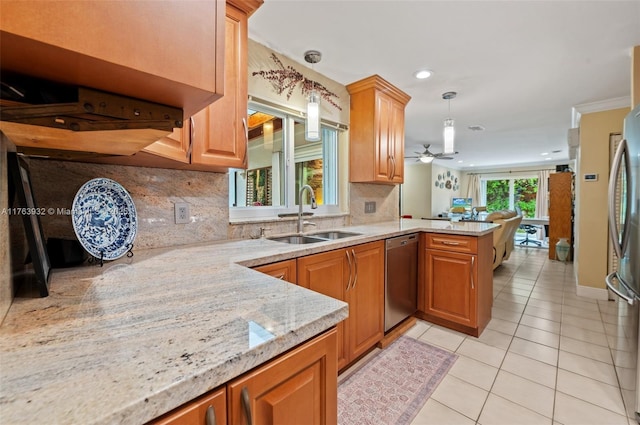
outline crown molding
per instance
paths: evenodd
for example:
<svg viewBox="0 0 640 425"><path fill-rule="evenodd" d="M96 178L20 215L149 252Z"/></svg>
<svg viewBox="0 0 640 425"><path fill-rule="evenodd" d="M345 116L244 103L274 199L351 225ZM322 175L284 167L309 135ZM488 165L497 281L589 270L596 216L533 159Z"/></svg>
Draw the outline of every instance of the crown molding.
<svg viewBox="0 0 640 425"><path fill-rule="evenodd" d="M575 105L572 109L572 128L577 128L579 126L581 115L591 113L599 112L627 107L631 108L631 96L623 96L615 98L599 101L586 103Z"/></svg>

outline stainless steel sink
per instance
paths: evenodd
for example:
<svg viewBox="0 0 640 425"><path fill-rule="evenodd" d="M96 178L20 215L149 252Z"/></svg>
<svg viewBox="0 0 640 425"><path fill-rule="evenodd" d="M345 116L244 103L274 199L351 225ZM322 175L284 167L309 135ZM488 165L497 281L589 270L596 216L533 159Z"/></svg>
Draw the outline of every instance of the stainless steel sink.
<svg viewBox="0 0 640 425"><path fill-rule="evenodd" d="M359 233L336 231L326 231L324 232L320 232L308 235L291 235L267 238L270 240L292 244L306 244L322 242L354 236L360 235Z"/></svg>
<svg viewBox="0 0 640 425"><path fill-rule="evenodd" d="M290 236L272 237L267 239L275 241L287 243L292 244L306 244L322 242L326 242L328 240L320 238L315 237L298 235L288 235Z"/></svg>
<svg viewBox="0 0 640 425"><path fill-rule="evenodd" d="M320 238L328 240L333 240L338 239L355 236L359 236L360 233L349 232L337 231L328 231L326 232L320 232L311 234L312 237Z"/></svg>

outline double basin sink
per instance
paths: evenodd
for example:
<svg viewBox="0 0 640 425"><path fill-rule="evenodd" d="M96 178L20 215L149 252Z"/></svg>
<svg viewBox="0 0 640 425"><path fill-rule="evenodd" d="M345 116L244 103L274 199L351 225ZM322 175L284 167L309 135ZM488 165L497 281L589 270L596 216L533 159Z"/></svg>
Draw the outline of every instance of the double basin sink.
<svg viewBox="0 0 640 425"><path fill-rule="evenodd" d="M275 241L292 244L306 244L323 242L360 235L360 233L337 231L328 231L324 232L320 232L308 235L291 235L276 237L271 237L267 239Z"/></svg>

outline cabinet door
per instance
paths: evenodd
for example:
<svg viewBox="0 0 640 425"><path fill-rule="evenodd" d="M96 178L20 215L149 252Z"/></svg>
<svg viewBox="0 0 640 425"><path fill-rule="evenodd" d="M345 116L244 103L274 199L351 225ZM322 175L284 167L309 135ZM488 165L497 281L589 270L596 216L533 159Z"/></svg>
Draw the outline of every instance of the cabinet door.
<svg viewBox="0 0 640 425"><path fill-rule="evenodd" d="M205 395L184 405L173 411L149 423L149 425L206 425L214 423L221 425L227 423L226 406L226 389L222 388Z"/></svg>
<svg viewBox="0 0 640 425"><path fill-rule="evenodd" d="M247 14L230 5L226 5L225 44L224 96L219 100L194 116L195 127L193 133L194 137L193 144L192 163L217 167L225 167L246 168L248 140L246 131L247 107Z"/></svg>
<svg viewBox="0 0 640 425"><path fill-rule="evenodd" d="M572 217L573 205L573 173L552 173L549 177L549 259L556 259L556 253L555 246L561 237L566 238L572 245L573 225Z"/></svg>
<svg viewBox="0 0 640 425"><path fill-rule="evenodd" d="M296 271L296 260L294 259L255 267L254 269L258 271L263 273L268 274L279 279L295 284L297 280Z"/></svg>
<svg viewBox="0 0 640 425"><path fill-rule="evenodd" d="M146 147L143 151L149 153L184 163L190 163L189 147L191 138L190 133L191 127L190 120L185 120L184 123L183 128L175 128L171 134Z"/></svg>
<svg viewBox="0 0 640 425"><path fill-rule="evenodd" d="M315 425L328 424L337 424L337 392L336 331L333 329L326 333L238 379L228 384L229 404L229 424L248 424L247 414L251 415L252 424L298 425L303 424Z"/></svg>
<svg viewBox="0 0 640 425"><path fill-rule="evenodd" d="M393 165L392 161L394 132L393 125L393 100L387 96L379 93L376 98L375 128L376 134L376 142L375 146L376 150L376 170L375 177L377 181L387 182L392 181L393 173Z"/></svg>
<svg viewBox="0 0 640 425"><path fill-rule="evenodd" d="M475 263L475 255L427 249L425 255L426 288L425 293L425 313L466 326L475 328L477 323L477 288L475 282L477 282L477 269Z"/></svg>
<svg viewBox="0 0 640 425"><path fill-rule="evenodd" d="M392 137L390 140L391 164L392 168L391 173L391 181L396 184L403 183L404 179L404 105L394 101L392 105L391 133Z"/></svg>
<svg viewBox="0 0 640 425"><path fill-rule="evenodd" d="M297 281L298 285L337 299L345 301L345 292L347 284L350 283L351 271L346 256L346 250L337 250L303 257L298 259L297 266ZM348 318L337 325L337 335L338 368L340 369L347 365L349 360L348 355L348 330L346 326L350 319Z"/></svg>
<svg viewBox="0 0 640 425"><path fill-rule="evenodd" d="M364 353L384 337L384 241L379 241L346 249L352 253L352 260L354 264L354 270L351 287L346 293L350 311L349 324L349 349L350 359L354 359Z"/></svg>

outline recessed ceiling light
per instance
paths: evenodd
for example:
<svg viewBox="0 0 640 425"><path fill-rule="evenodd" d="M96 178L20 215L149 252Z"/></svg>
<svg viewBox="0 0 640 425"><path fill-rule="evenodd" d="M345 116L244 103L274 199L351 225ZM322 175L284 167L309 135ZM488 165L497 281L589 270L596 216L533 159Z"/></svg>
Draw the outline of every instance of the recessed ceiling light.
<svg viewBox="0 0 640 425"><path fill-rule="evenodd" d="M463 163L463 160L459 160L458 163Z"/></svg>
<svg viewBox="0 0 640 425"><path fill-rule="evenodd" d="M550 154L548 152L544 152L539 155L544 156L545 156Z"/></svg>
<svg viewBox="0 0 640 425"><path fill-rule="evenodd" d="M481 125L472 125L468 126L468 129L472 131L484 131L485 129L485 127Z"/></svg>
<svg viewBox="0 0 640 425"><path fill-rule="evenodd" d="M546 158L544 159L546 160L550 160L553 158L548 157Z"/></svg>
<svg viewBox="0 0 640 425"><path fill-rule="evenodd" d="M425 79L429 78L432 74L432 71L424 69L423 70L419 70L414 73L415 78L420 79Z"/></svg>
<svg viewBox="0 0 640 425"><path fill-rule="evenodd" d="M473 164L469 164L469 166L473 167L475 165Z"/></svg>

